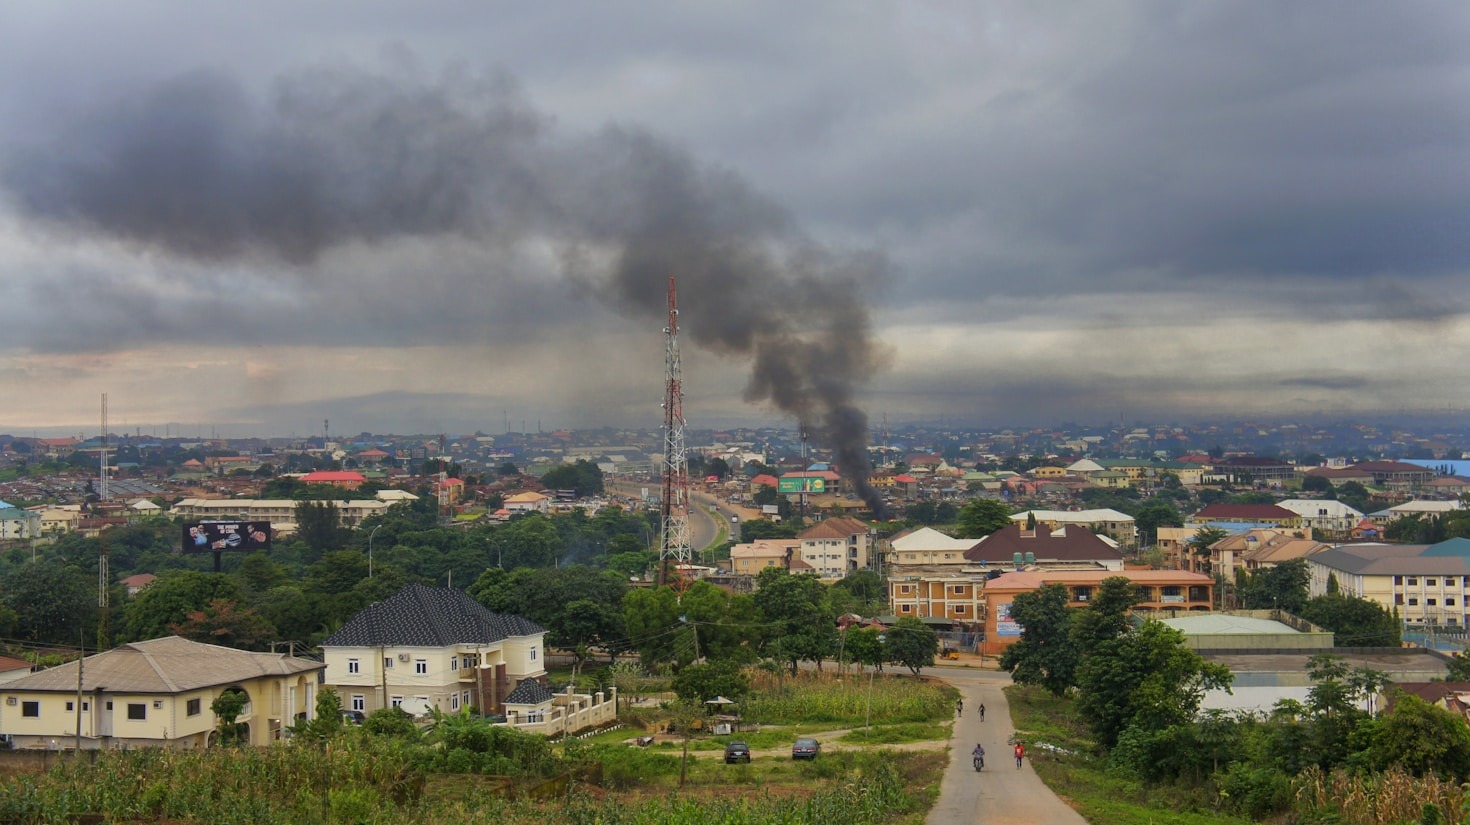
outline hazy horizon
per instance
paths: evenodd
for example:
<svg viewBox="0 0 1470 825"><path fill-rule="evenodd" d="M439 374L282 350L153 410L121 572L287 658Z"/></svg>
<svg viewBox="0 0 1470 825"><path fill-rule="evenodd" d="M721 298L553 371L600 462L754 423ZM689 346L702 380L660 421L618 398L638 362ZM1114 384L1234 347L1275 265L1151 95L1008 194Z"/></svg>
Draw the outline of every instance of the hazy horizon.
<svg viewBox="0 0 1470 825"><path fill-rule="evenodd" d="M101 393L108 393L112 427L254 428L269 434L333 431L497 431L506 419L566 427L657 425L661 417L666 282L678 278L686 414L691 427L805 420L840 442L893 421L1047 422L1361 415L1464 410L1470 378L1470 106L1470 7L1207 2L1048 6L1025 3L752 3L716 8L661 2L573 2L549 5L365 2L131 5L84 1L0 7L7 38L0 95L0 276L9 287L0 350L0 429L95 432Z"/></svg>

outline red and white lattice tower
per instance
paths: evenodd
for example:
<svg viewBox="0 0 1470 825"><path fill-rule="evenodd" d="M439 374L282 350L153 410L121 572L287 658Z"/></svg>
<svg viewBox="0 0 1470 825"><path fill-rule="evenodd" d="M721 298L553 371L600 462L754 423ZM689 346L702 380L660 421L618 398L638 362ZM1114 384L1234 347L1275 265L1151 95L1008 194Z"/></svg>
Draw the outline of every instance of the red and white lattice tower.
<svg viewBox="0 0 1470 825"><path fill-rule="evenodd" d="M666 390L664 402L664 435L661 508L662 523L658 585L664 585L669 568L673 566L678 577L676 584L684 579L678 572L680 566L689 564L692 556L689 517L689 496L687 450L682 403L681 367L679 354L675 279L670 276L668 287L668 322L666 328Z"/></svg>

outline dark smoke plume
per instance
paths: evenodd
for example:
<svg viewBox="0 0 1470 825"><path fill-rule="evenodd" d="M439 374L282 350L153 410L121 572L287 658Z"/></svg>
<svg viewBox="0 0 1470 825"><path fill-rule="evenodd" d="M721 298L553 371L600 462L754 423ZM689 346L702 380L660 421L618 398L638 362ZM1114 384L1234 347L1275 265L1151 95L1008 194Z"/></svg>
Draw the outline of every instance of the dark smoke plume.
<svg viewBox="0 0 1470 825"><path fill-rule="evenodd" d="M3 182L22 215L68 231L100 234L166 254L213 262L256 261L275 265L286 276L309 277L320 258L343 245L453 236L496 250L537 242L557 251L564 274L624 311L655 320L664 314L667 277L678 278L682 330L696 346L753 364L744 397L793 415L834 458L875 514L883 503L868 482L867 421L853 397L879 361L862 292L887 275L888 263L881 254L830 251L804 236L786 211L750 189L736 174L704 164L642 129L617 125L586 136L561 136L505 76L405 79L343 69L323 69L283 78L263 103L229 77L204 73L183 77L87 119L5 164Z"/></svg>

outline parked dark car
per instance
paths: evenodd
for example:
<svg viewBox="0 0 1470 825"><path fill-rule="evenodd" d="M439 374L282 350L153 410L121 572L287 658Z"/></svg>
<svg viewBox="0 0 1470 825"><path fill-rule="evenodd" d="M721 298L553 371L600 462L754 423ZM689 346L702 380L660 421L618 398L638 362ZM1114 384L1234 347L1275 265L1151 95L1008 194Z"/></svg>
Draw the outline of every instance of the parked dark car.
<svg viewBox="0 0 1470 825"><path fill-rule="evenodd" d="M792 751L792 759L815 759L820 752L820 743L815 738L803 737L795 740Z"/></svg>
<svg viewBox="0 0 1470 825"><path fill-rule="evenodd" d="M740 741L730 741L725 747L724 759L727 764L738 762L751 762L751 753L747 743Z"/></svg>
<svg viewBox="0 0 1470 825"><path fill-rule="evenodd" d="M365 721L365 716L364 712L356 710L343 710L341 713L343 722L347 724L360 725Z"/></svg>

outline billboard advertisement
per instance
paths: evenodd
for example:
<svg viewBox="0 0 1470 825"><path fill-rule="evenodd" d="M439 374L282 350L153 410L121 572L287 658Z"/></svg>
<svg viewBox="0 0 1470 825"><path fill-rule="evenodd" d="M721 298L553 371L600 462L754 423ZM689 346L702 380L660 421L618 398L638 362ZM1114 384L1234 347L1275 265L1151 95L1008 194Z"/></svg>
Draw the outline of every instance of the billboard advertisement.
<svg viewBox="0 0 1470 825"><path fill-rule="evenodd" d="M231 551L243 551L247 552L269 548L272 534L270 522L260 521L214 521L210 522L191 522L184 525L182 548L184 553L193 553Z"/></svg>
<svg viewBox="0 0 1470 825"><path fill-rule="evenodd" d="M826 479L821 477L783 477L778 480L778 492L783 494L790 493L823 493L826 489Z"/></svg>
<svg viewBox="0 0 1470 825"><path fill-rule="evenodd" d="M1022 635L1022 626L1010 617L1011 603L1003 603L996 606L996 620L997 635L1004 637L1018 637Z"/></svg>

